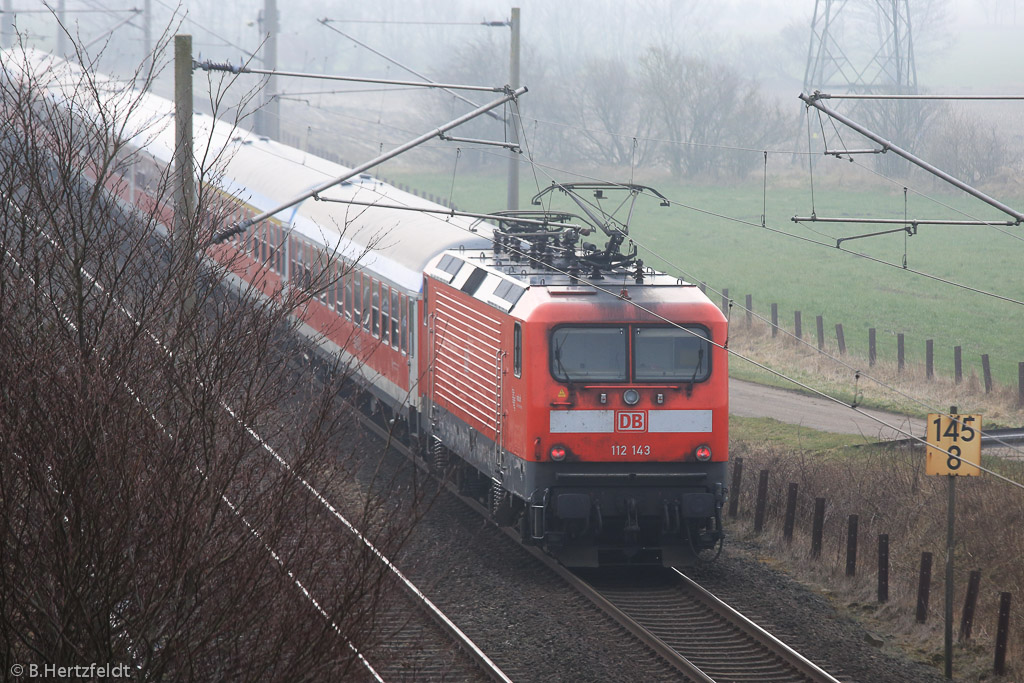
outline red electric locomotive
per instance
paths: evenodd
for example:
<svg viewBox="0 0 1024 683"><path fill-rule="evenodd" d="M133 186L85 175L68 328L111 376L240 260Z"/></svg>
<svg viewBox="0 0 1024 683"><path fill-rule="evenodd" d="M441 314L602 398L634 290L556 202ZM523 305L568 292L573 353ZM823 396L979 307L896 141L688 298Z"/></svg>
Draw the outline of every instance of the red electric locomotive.
<svg viewBox="0 0 1024 683"><path fill-rule="evenodd" d="M454 453L463 489L484 494L498 520L518 523L525 542L541 544L570 567L627 563L687 563L720 543L728 442L727 320L697 287L645 268L632 254L619 253L626 226L609 227L608 216L597 217L580 198L584 190L601 194L620 189L637 197L649 187L579 184L552 188L566 192L588 210L590 222L607 229L610 240L602 251L589 244L577 245L581 231L576 228L541 229L517 220L527 216L563 225L579 217L547 212L499 214L493 249L445 251L426 268L420 364L425 413L423 426L442 465Z"/></svg>

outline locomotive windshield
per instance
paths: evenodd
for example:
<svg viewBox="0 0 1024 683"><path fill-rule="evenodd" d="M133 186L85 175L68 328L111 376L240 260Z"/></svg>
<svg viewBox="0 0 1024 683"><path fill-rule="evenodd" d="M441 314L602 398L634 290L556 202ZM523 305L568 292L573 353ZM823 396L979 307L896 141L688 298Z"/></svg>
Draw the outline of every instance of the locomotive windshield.
<svg viewBox="0 0 1024 683"><path fill-rule="evenodd" d="M634 359L634 381L703 381L709 376L710 364L709 344L707 339L708 331L702 328L690 328L682 329L671 327L660 328L636 327L634 331L633 353Z"/></svg>
<svg viewBox="0 0 1024 683"><path fill-rule="evenodd" d="M625 381L627 377L627 336L625 327L560 327L553 332L551 343L551 358L552 372L555 378L561 381Z"/></svg>
<svg viewBox="0 0 1024 683"><path fill-rule="evenodd" d="M646 382L697 382L706 380L710 375L710 354L709 333L704 327L606 326L561 326L554 330L551 337L551 371L554 378L559 381ZM632 344L627 343L632 334Z"/></svg>

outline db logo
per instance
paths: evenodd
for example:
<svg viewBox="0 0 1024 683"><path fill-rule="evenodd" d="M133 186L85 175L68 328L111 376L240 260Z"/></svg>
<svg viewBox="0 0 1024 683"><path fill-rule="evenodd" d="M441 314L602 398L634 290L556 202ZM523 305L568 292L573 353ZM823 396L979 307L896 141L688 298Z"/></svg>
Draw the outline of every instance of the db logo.
<svg viewBox="0 0 1024 683"><path fill-rule="evenodd" d="M616 432L642 432L646 431L646 419L647 415L646 411L616 411Z"/></svg>

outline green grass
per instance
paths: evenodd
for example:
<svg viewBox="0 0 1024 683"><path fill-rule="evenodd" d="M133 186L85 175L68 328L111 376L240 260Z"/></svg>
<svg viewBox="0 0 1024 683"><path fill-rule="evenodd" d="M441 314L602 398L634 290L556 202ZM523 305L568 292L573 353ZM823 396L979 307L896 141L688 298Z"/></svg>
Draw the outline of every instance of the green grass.
<svg viewBox="0 0 1024 683"><path fill-rule="evenodd" d="M730 442L767 443L785 450L800 450L814 452L828 451L866 443L861 435L839 434L819 431L798 425L785 423L769 418L750 418L731 415L729 420Z"/></svg>
<svg viewBox="0 0 1024 683"><path fill-rule="evenodd" d="M739 185L651 183L677 204L666 209L651 201L639 203L630 232L641 244L641 255L649 266L707 283L714 289L728 288L732 298L742 306L745 294L752 293L755 312L768 318L771 303L778 303L781 324L792 331L794 310L802 311L804 338L814 338L815 316L823 315L827 337L835 342L835 323L843 323L847 346L852 354L867 357L868 328L876 327L879 358L896 360L896 333L905 333L908 363L924 363L926 339L934 339L937 373L952 376L954 346L963 346L965 373L981 374L980 354L990 354L995 381L1016 387L1018 361L1024 361L1020 324L1024 307L919 276L900 267L884 266L833 248L837 237L868 233L895 226L844 224L794 224L791 216L812 214L811 198L806 176L785 182L769 179L767 194L767 226L786 235L759 227L763 196L760 177ZM906 239L908 267L1024 302L1024 283L1019 264L1024 248L1021 227L1003 228L1012 237L988 227L921 226L917 235ZM817 179L814 210L818 217L850 217L903 218L903 190L889 187L844 187L841 182ZM452 197L460 208L490 212L505 206L504 176L460 172ZM904 255L904 235L900 233L846 242L844 248L901 266ZM995 210L965 195L942 194L939 199L976 219L1004 220ZM910 218L965 218L938 204L911 194L907 211ZM430 174L403 174L397 180L448 197L452 179ZM524 207L529 205L531 179L522 177ZM1000 201L1020 208L1024 203L1020 198L999 196ZM814 245L801 238L823 242L829 246Z"/></svg>

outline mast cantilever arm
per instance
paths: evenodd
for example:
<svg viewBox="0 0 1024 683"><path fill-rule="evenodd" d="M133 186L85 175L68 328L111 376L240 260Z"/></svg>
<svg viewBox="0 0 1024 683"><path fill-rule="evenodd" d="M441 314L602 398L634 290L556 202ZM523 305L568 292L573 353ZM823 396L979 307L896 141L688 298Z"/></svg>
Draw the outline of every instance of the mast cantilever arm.
<svg viewBox="0 0 1024 683"><path fill-rule="evenodd" d="M322 184L296 197L281 205L256 216L242 221L234 226L217 232L211 237L210 245L223 242L235 235L243 232L253 225L302 202L363 172L383 162L436 137L451 129L487 112L525 93L528 89L524 86L514 90L507 86L503 96L410 141L351 170L343 175Z"/></svg>
<svg viewBox="0 0 1024 683"><path fill-rule="evenodd" d="M1017 224L1024 222L1024 214L1002 203L910 153L823 104L822 100L832 96L816 91L812 95L800 94L799 99L868 138L881 145L884 151L891 151L915 165L953 185L1004 213L1014 218Z"/></svg>

